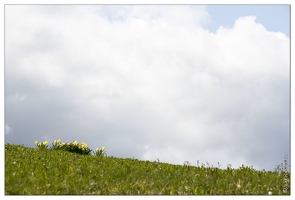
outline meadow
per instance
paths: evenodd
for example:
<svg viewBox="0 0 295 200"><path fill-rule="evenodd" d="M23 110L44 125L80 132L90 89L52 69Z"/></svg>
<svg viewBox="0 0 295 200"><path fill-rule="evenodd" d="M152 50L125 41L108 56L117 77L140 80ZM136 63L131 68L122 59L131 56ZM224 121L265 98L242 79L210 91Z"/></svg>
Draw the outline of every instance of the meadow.
<svg viewBox="0 0 295 200"><path fill-rule="evenodd" d="M36 142L36 148L31 148L20 145L10 144L5 144L5 195L290 195L290 172L281 169L273 171L258 170L245 166L235 169L228 167L224 169L202 165L200 166L192 166L187 162L182 165L176 165L165 163L158 161L143 161L132 158L118 158L106 155L106 151L104 147L93 151L84 143L78 144L74 142L66 144L56 141L49 147L47 142L43 143Z"/></svg>

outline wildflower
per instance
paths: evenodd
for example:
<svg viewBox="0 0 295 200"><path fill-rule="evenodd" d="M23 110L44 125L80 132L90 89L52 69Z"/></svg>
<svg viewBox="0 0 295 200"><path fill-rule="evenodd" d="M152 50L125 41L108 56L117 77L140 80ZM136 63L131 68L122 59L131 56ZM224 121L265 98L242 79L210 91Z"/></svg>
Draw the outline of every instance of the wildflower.
<svg viewBox="0 0 295 200"><path fill-rule="evenodd" d="M96 152L100 151L99 150L99 148L96 148Z"/></svg>
<svg viewBox="0 0 295 200"><path fill-rule="evenodd" d="M237 184L237 187L240 188L241 188L240 179L239 180Z"/></svg>
<svg viewBox="0 0 295 200"><path fill-rule="evenodd" d="M268 195L272 195L272 192L270 191L269 190Z"/></svg>
<svg viewBox="0 0 295 200"><path fill-rule="evenodd" d="M72 145L78 146L79 143L76 141L72 143L74 144Z"/></svg>
<svg viewBox="0 0 295 200"><path fill-rule="evenodd" d="M105 151L106 148L104 147L103 146L101 150L104 151Z"/></svg>
<svg viewBox="0 0 295 200"><path fill-rule="evenodd" d="M57 143L60 144L61 142L60 138L59 140L58 138Z"/></svg>
<svg viewBox="0 0 295 200"><path fill-rule="evenodd" d="M48 143L48 141L46 141L42 143L44 144L42 145L47 145Z"/></svg>
<svg viewBox="0 0 295 200"><path fill-rule="evenodd" d="M83 142L81 143L82 147L83 147L87 148L87 144Z"/></svg>
<svg viewBox="0 0 295 200"><path fill-rule="evenodd" d="M56 144L56 142L58 141L54 140L54 144Z"/></svg>
<svg viewBox="0 0 295 200"><path fill-rule="evenodd" d="M38 145L38 141L33 142L37 145Z"/></svg>

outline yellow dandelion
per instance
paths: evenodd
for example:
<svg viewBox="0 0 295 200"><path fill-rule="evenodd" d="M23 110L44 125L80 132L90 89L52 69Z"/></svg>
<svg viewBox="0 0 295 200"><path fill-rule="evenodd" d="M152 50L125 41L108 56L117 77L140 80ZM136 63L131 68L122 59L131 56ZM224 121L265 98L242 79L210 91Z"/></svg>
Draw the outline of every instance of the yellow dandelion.
<svg viewBox="0 0 295 200"><path fill-rule="evenodd" d="M78 146L79 143L76 141L72 143L74 144L72 145Z"/></svg>
<svg viewBox="0 0 295 200"><path fill-rule="evenodd" d="M60 144L61 142L60 138L59 140L58 138L57 143Z"/></svg>
<svg viewBox="0 0 295 200"><path fill-rule="evenodd" d="M104 147L103 146L101 150L104 151L105 151L106 148Z"/></svg>
<svg viewBox="0 0 295 200"><path fill-rule="evenodd" d="M42 143L44 144L42 145L47 145L48 143L48 141L46 141Z"/></svg>

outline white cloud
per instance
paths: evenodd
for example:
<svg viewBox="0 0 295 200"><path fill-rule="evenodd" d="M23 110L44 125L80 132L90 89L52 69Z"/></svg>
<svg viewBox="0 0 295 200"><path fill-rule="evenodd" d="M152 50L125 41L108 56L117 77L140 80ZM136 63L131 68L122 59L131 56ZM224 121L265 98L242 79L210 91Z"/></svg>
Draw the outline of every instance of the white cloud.
<svg viewBox="0 0 295 200"><path fill-rule="evenodd" d="M5 127L5 135L7 135L11 133L12 129L6 122Z"/></svg>
<svg viewBox="0 0 295 200"><path fill-rule="evenodd" d="M6 110L6 121L14 127L15 137L7 137L5 140L30 145L39 138L49 138L70 141L78 140L86 142L91 148L106 146L110 155L121 157L133 157L182 164L185 160L195 164L197 160L215 165L219 162L225 167L230 163L236 167L245 164L273 169L288 151L289 121L289 39L280 33L269 32L251 16L237 19L233 27L227 29L220 27L215 35L203 29L202 25L207 22L208 16L204 7L192 6L6 6L5 48ZM9 97L16 94L26 94L28 98L19 105Z"/></svg>
<svg viewBox="0 0 295 200"><path fill-rule="evenodd" d="M14 101L17 102L21 102L27 99L27 94L21 94L17 92L16 91L13 97Z"/></svg>

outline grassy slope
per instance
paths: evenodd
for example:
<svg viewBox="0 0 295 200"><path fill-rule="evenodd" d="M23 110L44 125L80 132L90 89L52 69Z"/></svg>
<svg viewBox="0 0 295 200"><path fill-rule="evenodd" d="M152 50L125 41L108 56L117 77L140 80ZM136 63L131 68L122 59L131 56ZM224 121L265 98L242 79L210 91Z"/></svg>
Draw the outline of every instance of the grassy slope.
<svg viewBox="0 0 295 200"><path fill-rule="evenodd" d="M99 157L75 154L64 151L29 148L18 145L5 144L5 194L103 194L195 194L261 194L266 195L270 190L274 194L282 194L285 183L285 177L288 176L288 188L290 185L290 174L274 172L257 171L247 167L242 167L238 169L223 169L176 165L158 162L140 161L136 159L123 159L111 157ZM291 194L289 188L287 194Z"/></svg>

